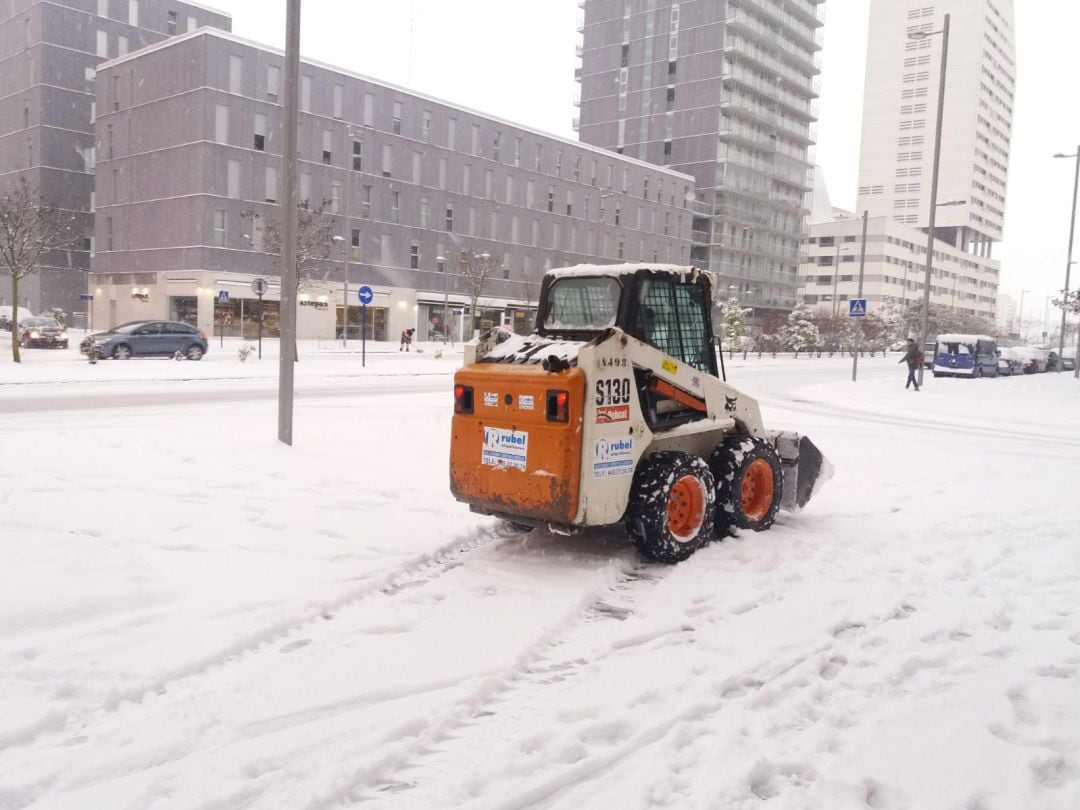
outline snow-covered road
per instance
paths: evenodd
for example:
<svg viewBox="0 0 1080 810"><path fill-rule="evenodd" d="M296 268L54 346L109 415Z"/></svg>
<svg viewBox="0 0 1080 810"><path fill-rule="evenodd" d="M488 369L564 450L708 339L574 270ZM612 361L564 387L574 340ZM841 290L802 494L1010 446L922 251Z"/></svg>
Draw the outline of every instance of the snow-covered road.
<svg viewBox="0 0 1080 810"><path fill-rule="evenodd" d="M297 445L275 445L273 390L262 370L233 379L207 363L202 380L172 381L163 360L153 382L82 380L89 371L31 372L35 385L7 387L0 367L1 514L0 665L0 808L646 808L955 808L959 810L1076 809L1080 796L1080 520L1073 479L1080 456L1080 389L1070 377L930 382L922 393L905 392L896 359L866 359L853 386L844 360L738 360L728 365L733 382L761 399L767 424L808 432L838 468L834 479L802 515L783 515L771 531L714 543L677 568L642 565L617 531L584 537L513 533L468 513L447 492L450 360L376 357L369 377L357 376L354 357L318 360L298 382Z"/></svg>

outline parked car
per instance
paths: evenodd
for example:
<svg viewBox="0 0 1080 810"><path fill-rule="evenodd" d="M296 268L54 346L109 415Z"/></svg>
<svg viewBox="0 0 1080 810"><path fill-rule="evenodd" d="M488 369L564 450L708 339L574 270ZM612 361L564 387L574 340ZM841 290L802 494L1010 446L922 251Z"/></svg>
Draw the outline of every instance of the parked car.
<svg viewBox="0 0 1080 810"><path fill-rule="evenodd" d="M1013 348L1005 348L1000 350L998 363L999 373L1008 376L1022 374L1026 358ZM1008 371L1003 371L1003 365L1008 367Z"/></svg>
<svg viewBox="0 0 1080 810"><path fill-rule="evenodd" d="M101 358L128 359L134 356L175 356L177 352L191 360L201 360L208 349L207 336L197 328L186 323L173 321L133 321L106 331L90 335L81 342L80 349L87 356L92 352Z"/></svg>
<svg viewBox="0 0 1080 810"><path fill-rule="evenodd" d="M1076 368L1076 357L1073 355L1064 354L1062 362L1062 369L1065 371L1074 371Z"/></svg>
<svg viewBox="0 0 1080 810"><path fill-rule="evenodd" d="M997 359L998 373L999 376L1012 376L1013 372L1013 368L1009 360L1000 353Z"/></svg>
<svg viewBox="0 0 1080 810"><path fill-rule="evenodd" d="M24 318L19 325L17 334L20 346L27 348L68 348L69 342L67 333L64 328L55 318L39 316Z"/></svg>
<svg viewBox="0 0 1080 810"><path fill-rule="evenodd" d="M0 309L0 331L4 331L15 332L18 325L23 323L26 319L34 317L30 310L24 307L17 307L17 320L15 325L12 324L11 317L11 306L2 306Z"/></svg>
<svg viewBox="0 0 1080 810"><path fill-rule="evenodd" d="M998 373L998 353L996 343L993 338L984 335L966 334L944 334L937 337L933 362L933 377L950 376L973 378L986 377L996 377Z"/></svg>
<svg viewBox="0 0 1080 810"><path fill-rule="evenodd" d="M1044 350L1033 347L1025 346L1012 348L1012 350L1022 361L1022 369L1024 374L1041 373L1047 371L1048 358L1047 354Z"/></svg>

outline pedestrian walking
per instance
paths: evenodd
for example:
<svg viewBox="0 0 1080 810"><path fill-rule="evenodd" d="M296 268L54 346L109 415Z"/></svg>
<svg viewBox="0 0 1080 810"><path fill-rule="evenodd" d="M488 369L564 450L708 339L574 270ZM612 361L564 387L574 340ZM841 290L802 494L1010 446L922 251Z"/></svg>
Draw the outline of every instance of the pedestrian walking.
<svg viewBox="0 0 1080 810"><path fill-rule="evenodd" d="M913 385L916 392L920 390L916 375L916 371L924 361L924 353L916 344L912 338L908 338L906 349L904 356L900 359L899 363L907 363L908 371L907 381L904 389L908 389Z"/></svg>
<svg viewBox="0 0 1080 810"><path fill-rule="evenodd" d="M415 328L408 328L402 332L399 351L410 351L410 348L415 331Z"/></svg>

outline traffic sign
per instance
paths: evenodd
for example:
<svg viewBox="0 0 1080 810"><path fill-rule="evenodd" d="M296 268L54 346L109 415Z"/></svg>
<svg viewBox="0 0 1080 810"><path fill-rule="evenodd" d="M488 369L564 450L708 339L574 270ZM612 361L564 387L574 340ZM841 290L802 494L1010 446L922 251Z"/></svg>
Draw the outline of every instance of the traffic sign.
<svg viewBox="0 0 1080 810"><path fill-rule="evenodd" d="M374 295L372 288L367 285L361 285L358 289L358 298L361 304L365 306L372 303Z"/></svg>
<svg viewBox="0 0 1080 810"><path fill-rule="evenodd" d="M80 294L80 300L86 301L90 301L94 300L94 295L90 294Z"/></svg>
<svg viewBox="0 0 1080 810"><path fill-rule="evenodd" d="M864 317L867 315L867 299L851 299L849 302L849 316L857 318Z"/></svg>
<svg viewBox="0 0 1080 810"><path fill-rule="evenodd" d="M268 282L263 278L255 278L251 283L251 288L254 294L261 297L267 292L268 286Z"/></svg>
<svg viewBox="0 0 1080 810"><path fill-rule="evenodd" d="M223 304L228 303L229 299L229 292L226 290L220 290L218 293L218 303Z"/></svg>

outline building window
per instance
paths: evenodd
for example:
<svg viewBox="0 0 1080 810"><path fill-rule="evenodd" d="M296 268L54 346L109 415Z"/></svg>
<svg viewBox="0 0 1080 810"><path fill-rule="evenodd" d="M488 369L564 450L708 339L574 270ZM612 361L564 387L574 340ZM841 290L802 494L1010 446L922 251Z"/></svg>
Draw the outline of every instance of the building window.
<svg viewBox="0 0 1080 810"><path fill-rule="evenodd" d="M311 112L311 102L312 80L311 76L305 75L301 77L301 89L300 108L307 112Z"/></svg>
<svg viewBox="0 0 1080 810"><path fill-rule="evenodd" d="M557 150L556 154L555 173L556 177L561 177L562 172L563 154L562 150Z"/></svg>
<svg viewBox="0 0 1080 810"><path fill-rule="evenodd" d="M121 34L118 38L118 56L123 56L127 55L128 51L129 42L127 37Z"/></svg>
<svg viewBox="0 0 1080 810"><path fill-rule="evenodd" d="M176 11L167 11L167 32L170 36L176 34L178 29L178 16Z"/></svg>
<svg viewBox="0 0 1080 810"><path fill-rule="evenodd" d="M229 60L229 92L235 94L241 94L241 87L243 67L243 58L238 55L230 55Z"/></svg>
<svg viewBox="0 0 1080 810"><path fill-rule="evenodd" d="M630 47L628 43L623 43L621 50L621 59L620 66L624 68L628 67L629 63L629 55Z"/></svg>
<svg viewBox="0 0 1080 810"><path fill-rule="evenodd" d="M493 160L497 162L500 160L500 147L501 133L497 131L494 135L493 140Z"/></svg>
<svg viewBox="0 0 1080 810"><path fill-rule="evenodd" d="M361 252L360 247L361 233L359 229L351 229L351 258L353 262L360 261Z"/></svg>
<svg viewBox="0 0 1080 810"><path fill-rule="evenodd" d="M113 233L114 232L113 225L113 221L112 217L106 217L106 250L111 252L114 248Z"/></svg>
<svg viewBox="0 0 1080 810"><path fill-rule="evenodd" d="M448 140L447 145L450 150L456 150L456 137L457 119L451 117L448 121Z"/></svg>
<svg viewBox="0 0 1080 810"><path fill-rule="evenodd" d="M566 197L565 212L567 216L572 216L572 197L573 199L572 191L568 190L566 193Z"/></svg>
<svg viewBox="0 0 1080 810"><path fill-rule="evenodd" d="M362 171L362 142L359 140L354 140L352 144L352 167L354 171L358 172Z"/></svg>
<svg viewBox="0 0 1080 810"><path fill-rule="evenodd" d="M258 151L265 151L266 115L256 113L254 116L254 149Z"/></svg>
<svg viewBox="0 0 1080 810"><path fill-rule="evenodd" d="M97 16L104 18L109 18L109 0L97 0Z"/></svg>
<svg viewBox="0 0 1080 810"><path fill-rule="evenodd" d="M215 107L215 141L219 143L224 144L228 142L229 110L228 105L218 104Z"/></svg>
<svg viewBox="0 0 1080 810"><path fill-rule="evenodd" d="M448 204L445 210L445 230L448 232L453 232L454 228L454 209L452 204Z"/></svg>
<svg viewBox="0 0 1080 810"><path fill-rule="evenodd" d="M108 36L106 31L102 30L98 30L96 33L96 53L98 57L102 57L104 58L108 56Z"/></svg>
<svg viewBox="0 0 1080 810"><path fill-rule="evenodd" d="M400 221L400 190L391 190L390 222L397 223Z"/></svg>
<svg viewBox="0 0 1080 810"><path fill-rule="evenodd" d="M421 171L422 153L418 151L414 151L412 155L412 183L419 185L421 180Z"/></svg>
<svg viewBox="0 0 1080 810"><path fill-rule="evenodd" d="M444 190L446 189L447 181L447 158L440 157L438 164L438 171L437 184L439 189ZM466 165L466 172L468 168Z"/></svg>
<svg viewBox="0 0 1080 810"><path fill-rule="evenodd" d="M139 4L138 0L129 0L128 13L128 19L129 25L136 27L139 25Z"/></svg>
<svg viewBox="0 0 1080 810"><path fill-rule="evenodd" d="M554 204L555 192L553 186L549 186L547 198L547 212L554 212Z"/></svg>
<svg viewBox="0 0 1080 810"><path fill-rule="evenodd" d="M418 269L420 260L419 247L417 244L413 243L410 247L410 269Z"/></svg>
<svg viewBox="0 0 1080 810"><path fill-rule="evenodd" d="M615 205L614 220L614 224L617 226L621 224L621 207L618 203Z"/></svg>
<svg viewBox="0 0 1080 810"><path fill-rule="evenodd" d="M422 137L424 141L430 143L431 139L431 123L432 117L430 111L424 110L422 116Z"/></svg>
<svg viewBox="0 0 1080 810"><path fill-rule="evenodd" d="M240 161L229 159L227 163L227 196L236 199L240 199L240 172L241 170Z"/></svg>
<svg viewBox="0 0 1080 810"><path fill-rule="evenodd" d="M393 154L391 145L385 143L382 148L382 176L388 178L392 176L392 160Z"/></svg>
<svg viewBox="0 0 1080 810"><path fill-rule="evenodd" d="M333 89L333 117L340 120L343 116L344 92L344 86L340 84L334 84Z"/></svg>
<svg viewBox="0 0 1080 810"><path fill-rule="evenodd" d="M341 199L342 189L340 181L335 181L332 183L331 196L331 213L339 213L341 209Z"/></svg>
<svg viewBox="0 0 1080 810"><path fill-rule="evenodd" d="M543 147L542 143L537 143L535 153L534 170L538 172L541 170L542 162Z"/></svg>
<svg viewBox="0 0 1080 810"><path fill-rule="evenodd" d="M402 130L402 120L403 106L401 102L394 101L393 106L392 130L394 134L400 135Z"/></svg>
<svg viewBox="0 0 1080 810"><path fill-rule="evenodd" d="M267 67L267 99L273 103L278 103L279 93L280 69L276 66L271 65Z"/></svg>
<svg viewBox="0 0 1080 810"><path fill-rule="evenodd" d="M480 126L476 123L472 126L471 149L472 155L479 155L480 153L479 149L480 137Z"/></svg>
<svg viewBox="0 0 1080 810"><path fill-rule="evenodd" d="M309 173L299 173L299 201L301 205L306 207L309 204L311 196L311 177Z"/></svg>
<svg viewBox="0 0 1080 810"><path fill-rule="evenodd" d="M422 229L426 229L429 227L430 213L430 201L428 197L421 197L419 209L419 225Z"/></svg>
<svg viewBox="0 0 1080 810"><path fill-rule="evenodd" d="M364 185L362 191L361 210L360 217L370 219L371 217L372 195L372 185Z"/></svg>
<svg viewBox="0 0 1080 810"><path fill-rule="evenodd" d="M669 80L673 80L676 76L677 72L677 61L669 61L668 66L668 74Z"/></svg>
<svg viewBox="0 0 1080 810"><path fill-rule="evenodd" d="M265 191L264 198L267 203L276 203L278 190L277 171L276 167L266 167L265 172Z"/></svg>
<svg viewBox="0 0 1080 810"><path fill-rule="evenodd" d="M665 157L670 157L672 154L672 141L669 140L664 142L663 153Z"/></svg>
<svg viewBox="0 0 1080 810"><path fill-rule="evenodd" d="M522 137L515 137L514 164L515 167L520 167L521 163L522 149Z"/></svg>
<svg viewBox="0 0 1080 810"><path fill-rule="evenodd" d="M213 213L213 240L212 245L220 247L225 247L226 225L226 209L215 209Z"/></svg>
<svg viewBox="0 0 1080 810"><path fill-rule="evenodd" d="M363 118L363 125L369 127L373 127L374 109L374 95L371 93L364 93Z"/></svg>
<svg viewBox="0 0 1080 810"><path fill-rule="evenodd" d="M328 130L324 130L322 133L322 163L329 166L332 162L332 133Z"/></svg>

